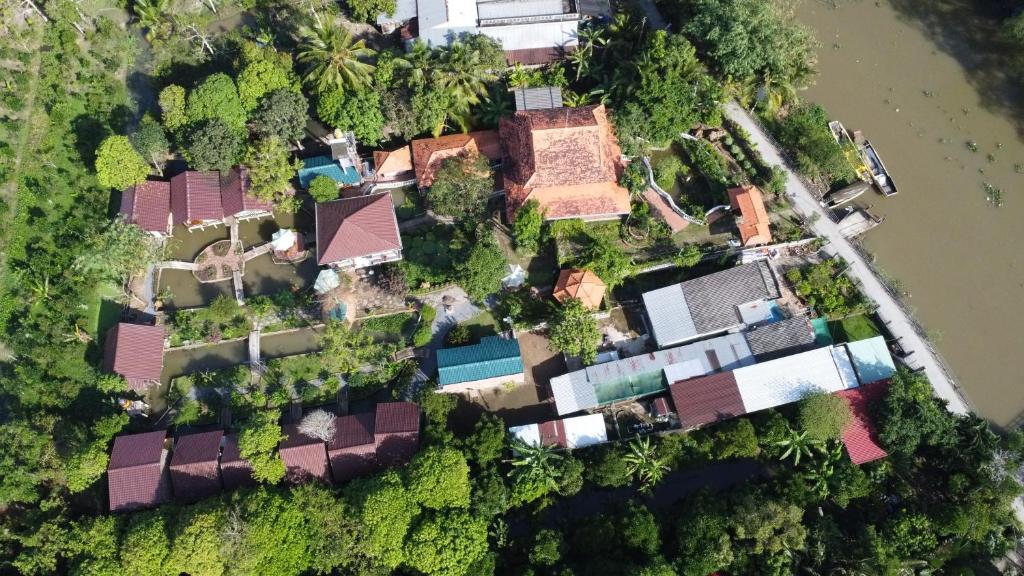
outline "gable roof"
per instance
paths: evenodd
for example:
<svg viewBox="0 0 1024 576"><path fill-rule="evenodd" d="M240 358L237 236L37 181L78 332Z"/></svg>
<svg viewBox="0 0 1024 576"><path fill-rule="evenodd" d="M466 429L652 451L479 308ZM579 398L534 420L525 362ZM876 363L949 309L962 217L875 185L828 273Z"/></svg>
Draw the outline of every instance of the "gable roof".
<svg viewBox="0 0 1024 576"><path fill-rule="evenodd" d="M600 308L606 289L606 285L594 272L587 270L566 269L561 271L555 285L553 296L558 301L563 303L574 298L581 300L585 307L592 309Z"/></svg>
<svg viewBox="0 0 1024 576"><path fill-rule="evenodd" d="M283 432L287 438L279 443L279 454L285 464L287 480L292 483L300 483L315 479L325 482L330 482L330 476L326 446L324 442L316 438L312 438L299 432L297 424L292 424L284 427Z"/></svg>
<svg viewBox="0 0 1024 576"><path fill-rule="evenodd" d="M888 391L889 380L885 380L863 385L857 388L839 391L835 393L846 401L851 411L851 419L842 435L842 441L853 463L859 465L882 458L888 455L879 442L872 412L875 405L883 400Z"/></svg>
<svg viewBox="0 0 1024 576"><path fill-rule="evenodd" d="M317 203L315 208L317 244L317 262L321 265L402 248L402 242L392 201L389 192L379 194L346 198L324 203Z"/></svg>
<svg viewBox="0 0 1024 576"><path fill-rule="evenodd" d="M255 485L256 482L252 475L252 466L249 461L241 457L238 444L238 434L229 434L225 436L221 457L220 466L222 480L225 488L231 490L242 487Z"/></svg>
<svg viewBox="0 0 1024 576"><path fill-rule="evenodd" d="M109 508L112 512L132 510L156 505L168 501L171 496L165 473L165 458L164 441L166 437L166 430L119 436L115 438L107 468Z"/></svg>
<svg viewBox="0 0 1024 576"><path fill-rule="evenodd" d="M845 351L841 348L826 347L736 369L733 374L746 411L750 413L798 401L811 394L821 392L830 393L857 386L855 376L852 383L844 373L845 369L842 360Z"/></svg>
<svg viewBox="0 0 1024 576"><path fill-rule="evenodd" d="M175 444L170 466L172 483L176 497L181 500L194 501L217 494L222 489L218 463L223 435L223 430L217 430L180 436Z"/></svg>
<svg viewBox="0 0 1024 576"><path fill-rule="evenodd" d="M493 161L502 159L501 143L498 132L493 130L486 130L459 134L455 134L432 138L413 140L411 144L413 163L419 187L426 188L433 183L434 175L445 159L464 154L478 153Z"/></svg>
<svg viewBox="0 0 1024 576"><path fill-rule="evenodd" d="M743 401L732 372L721 372L669 384L672 401L677 415L683 428L695 427L742 415L746 413Z"/></svg>
<svg viewBox="0 0 1024 576"><path fill-rule="evenodd" d="M128 189L122 194L120 212L124 216L126 221L150 232L168 233L171 226L170 220L171 204L170 183L165 181L148 180Z"/></svg>
<svg viewBox="0 0 1024 576"><path fill-rule="evenodd" d="M250 186L249 169L245 167L235 167L220 176L221 199L225 215L236 215L244 212L257 211L273 212L274 206L272 202L265 201L249 194Z"/></svg>
<svg viewBox="0 0 1024 576"><path fill-rule="evenodd" d="M813 348L816 340L814 330L807 316L796 316L765 325L756 327L746 332L745 337L755 357L760 361L768 360L801 352Z"/></svg>
<svg viewBox="0 0 1024 576"><path fill-rule="evenodd" d="M223 220L226 215L221 201L220 178L218 171L186 171L171 178L170 183L172 213L175 224L185 224L216 220Z"/></svg>
<svg viewBox="0 0 1024 576"><path fill-rule="evenodd" d="M769 218L760 189L752 185L729 188L728 193L732 209L740 212L741 218L737 223L742 245L746 246L770 244L772 240L769 224Z"/></svg>
<svg viewBox="0 0 1024 576"><path fill-rule="evenodd" d="M439 379L441 386L523 373L523 368L519 344L516 339L509 339L496 336L486 336L478 344L437 350L437 358Z"/></svg>
<svg viewBox="0 0 1024 576"><path fill-rule="evenodd" d="M342 451L354 447L375 444L374 428L375 418L375 412L359 413L335 418L335 435L328 444L328 452Z"/></svg>
<svg viewBox="0 0 1024 576"><path fill-rule="evenodd" d="M312 180L321 175L326 176L338 183L350 186L359 184L360 176L357 170L351 166L342 167L338 162L327 156L316 156L302 159L303 166L298 171L299 182L302 188L307 188Z"/></svg>
<svg viewBox="0 0 1024 576"><path fill-rule="evenodd" d="M500 119L499 128L503 150L503 177L509 217L530 198L536 199L546 219L602 216L629 212L629 193L617 183L622 170L621 153L603 105L516 111L511 117Z"/></svg>
<svg viewBox="0 0 1024 576"><path fill-rule="evenodd" d="M106 371L115 373L125 378L132 389L141 392L145 390L151 382L160 380L163 367L164 343L165 333L163 327L119 322L108 331L105 344L104 367Z"/></svg>
<svg viewBox="0 0 1024 576"><path fill-rule="evenodd" d="M400 148L389 151L377 151L373 152L374 163L376 172L379 174L388 173L399 173L413 171L412 154L411 147L407 145Z"/></svg>
<svg viewBox="0 0 1024 576"><path fill-rule="evenodd" d="M389 402L377 404L374 430L375 434L418 433L420 424L420 410L418 405L408 402Z"/></svg>

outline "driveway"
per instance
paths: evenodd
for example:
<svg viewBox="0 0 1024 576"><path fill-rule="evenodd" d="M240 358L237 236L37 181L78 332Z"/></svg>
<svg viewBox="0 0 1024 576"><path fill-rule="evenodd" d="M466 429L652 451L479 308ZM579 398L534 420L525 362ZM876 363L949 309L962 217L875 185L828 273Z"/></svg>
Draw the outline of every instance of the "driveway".
<svg viewBox="0 0 1024 576"><path fill-rule="evenodd" d="M432 338L425 350L426 356L420 358L420 369L424 376L431 377L436 373L436 352L443 347L445 337L449 330L458 323L468 320L478 315L482 310L470 301L468 296L462 288L455 286L419 297L420 301L437 309L437 315L432 325ZM446 310L445 296L449 297L449 303Z"/></svg>

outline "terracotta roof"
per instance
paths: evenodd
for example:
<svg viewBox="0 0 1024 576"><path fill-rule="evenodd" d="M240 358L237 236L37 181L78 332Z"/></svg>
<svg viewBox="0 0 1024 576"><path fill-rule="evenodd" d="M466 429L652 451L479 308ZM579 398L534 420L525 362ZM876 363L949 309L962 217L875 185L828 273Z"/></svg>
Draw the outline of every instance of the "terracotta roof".
<svg viewBox="0 0 1024 576"><path fill-rule="evenodd" d="M379 403L376 408L375 435L377 460L384 466L404 464L410 460L418 448L420 417L419 405L406 402Z"/></svg>
<svg viewBox="0 0 1024 576"><path fill-rule="evenodd" d="M196 171L186 171L171 178L170 182L171 198L171 207L175 224L187 224L213 220L221 220L225 217L225 213L221 198L220 181L219 173L215 171L202 172Z"/></svg>
<svg viewBox="0 0 1024 576"><path fill-rule="evenodd" d="M673 383L669 386L673 404L677 415L683 428L697 427L745 414L744 404L732 371L713 374Z"/></svg>
<svg viewBox="0 0 1024 576"><path fill-rule="evenodd" d="M502 159L502 142L497 131L487 130L423 139L413 140L411 144L414 167L419 187L430 187L433 182L434 175L445 159L463 154L479 153L494 161Z"/></svg>
<svg viewBox="0 0 1024 576"><path fill-rule="evenodd" d="M408 172L414 170L412 159L411 147L407 145L395 150L389 151L375 151L373 154L376 175Z"/></svg>
<svg viewBox="0 0 1024 576"><path fill-rule="evenodd" d="M390 194L386 192L380 194L354 197L316 204L317 262L321 265L348 259L402 248L402 242Z"/></svg>
<svg viewBox="0 0 1024 576"><path fill-rule="evenodd" d="M290 483L300 483L315 479L325 482L331 482L325 443L318 439L306 436L298 431L298 426L294 424L284 427L283 433L288 437L279 444L279 453L286 466L286 477Z"/></svg>
<svg viewBox="0 0 1024 576"><path fill-rule="evenodd" d="M882 401L888 392L889 380L884 380L854 388L839 391L835 393L845 399L850 407L852 418L842 435L842 440L853 463L859 465L886 457L887 453L879 443L872 415L872 410L875 404Z"/></svg>
<svg viewBox="0 0 1024 576"><path fill-rule="evenodd" d="M236 167L220 176L220 188L221 200L224 214L228 216L236 215L244 212L257 211L273 212L274 206L272 202L265 201L249 194L250 185L249 170L244 167Z"/></svg>
<svg viewBox="0 0 1024 576"><path fill-rule="evenodd" d="M508 64L512 65L517 63L525 65L531 65L546 64L561 59L562 55L562 51L557 47L544 47L540 48L509 50L504 51L506 60Z"/></svg>
<svg viewBox="0 0 1024 576"><path fill-rule="evenodd" d="M195 501L215 495L221 491L221 482L218 462L223 434L222 430L213 431L180 436L175 444L170 466L172 483L176 499L184 501Z"/></svg>
<svg viewBox="0 0 1024 576"><path fill-rule="evenodd" d="M510 220L518 208L529 199L537 199L546 219L577 217L585 218L629 213L629 193L617 183L622 170L621 153L603 105L581 107L517 111L511 117L500 120L499 131L504 152L503 156L504 186L507 196L507 209Z"/></svg>
<svg viewBox="0 0 1024 576"><path fill-rule="evenodd" d="M164 459L165 455L164 446L166 430L152 432L119 436L115 438L108 466L108 485L109 507L112 512L132 510L157 505L170 500L170 491L165 472Z"/></svg>
<svg viewBox="0 0 1024 576"><path fill-rule="evenodd" d="M584 306L593 309L600 307L606 289L605 285L597 275L589 270L566 269L561 271L555 285L553 295L556 300L563 303L574 298L581 300Z"/></svg>
<svg viewBox="0 0 1024 576"><path fill-rule="evenodd" d="M748 185L729 189L728 192L732 209L739 211L741 216L737 223L742 244L746 246L770 244L772 240L769 225L769 217L765 207L761 191L756 186Z"/></svg>
<svg viewBox="0 0 1024 576"><path fill-rule="evenodd" d="M377 448L374 432L375 412L368 412L336 418L335 437L327 444L333 478L337 482L347 481L353 478L370 474L378 470L376 455Z"/></svg>
<svg viewBox="0 0 1024 576"><path fill-rule="evenodd" d="M146 181L128 189L122 195L120 212L124 215L127 222L134 224L149 232L169 233L171 228L170 219L170 183L165 181Z"/></svg>
<svg viewBox="0 0 1024 576"><path fill-rule="evenodd" d="M252 467L249 461L241 457L238 445L238 438L236 434L227 434L225 438L224 445L222 450L220 466L223 483L226 489L231 490L257 484L252 475Z"/></svg>
<svg viewBox="0 0 1024 576"><path fill-rule="evenodd" d="M121 322L117 324L108 331L105 344L104 369L124 377L133 390L143 392L151 384L160 380L163 367L164 341L165 334L163 326L140 325Z"/></svg>

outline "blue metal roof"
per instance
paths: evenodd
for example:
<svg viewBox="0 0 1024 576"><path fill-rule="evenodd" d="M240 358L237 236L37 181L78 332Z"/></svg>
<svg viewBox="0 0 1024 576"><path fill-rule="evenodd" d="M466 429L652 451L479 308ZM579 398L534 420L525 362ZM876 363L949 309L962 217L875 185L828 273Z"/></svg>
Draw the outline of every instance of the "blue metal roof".
<svg viewBox="0 0 1024 576"><path fill-rule="evenodd" d="M350 166L343 168L336 162L327 156L316 156L303 159L303 167L298 170L298 175L301 187L306 189L315 177L322 175L329 177L340 184L349 185L357 185L360 181L360 176L355 168Z"/></svg>
<svg viewBox="0 0 1024 576"><path fill-rule="evenodd" d="M438 350L437 357L440 382L441 386L523 373L523 368L518 340L489 336L481 339L480 344Z"/></svg>

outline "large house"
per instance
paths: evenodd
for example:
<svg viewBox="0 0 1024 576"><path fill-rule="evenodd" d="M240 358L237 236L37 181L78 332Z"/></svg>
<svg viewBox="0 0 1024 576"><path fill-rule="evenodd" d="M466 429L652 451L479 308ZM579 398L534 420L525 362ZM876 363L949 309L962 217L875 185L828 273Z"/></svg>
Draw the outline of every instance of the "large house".
<svg viewBox="0 0 1024 576"><path fill-rule="evenodd" d="M109 508L111 512L129 511L156 506L170 500L171 492L167 472L167 460L168 452L165 447L166 430L119 436L115 438L107 469Z"/></svg>
<svg viewBox="0 0 1024 576"><path fill-rule="evenodd" d="M510 117L500 119L499 133L503 150L502 168L509 220L527 200L536 200L545 220L580 218L586 220L603 220L617 218L630 212L630 193L618 183L624 166L619 147L603 104L572 108L559 107L544 109L518 110Z"/></svg>
<svg viewBox="0 0 1024 576"><path fill-rule="evenodd" d="M751 185L729 188L728 193L732 210L737 216L736 222L742 246L755 246L771 244L772 240L769 224L769 218L760 189Z"/></svg>
<svg viewBox="0 0 1024 576"><path fill-rule="evenodd" d="M143 393L151 386L159 384L163 367L165 331L162 326L143 325L120 322L109 330L106 337L103 367L105 371L117 374L126 380L129 388L139 393Z"/></svg>
<svg viewBox="0 0 1024 576"><path fill-rule="evenodd" d="M418 187L422 189L429 188L432 184L436 173L446 159L454 157L463 157L475 155L481 155L489 159L492 163L500 161L502 157L501 142L497 131L490 130L456 134L438 137L413 140L411 144L413 164Z"/></svg>
<svg viewBox="0 0 1024 576"><path fill-rule="evenodd" d="M319 265L346 270L351 270L396 261L402 259L402 242L390 193L384 193L346 198L316 204L315 212L317 243L317 261Z"/></svg>

